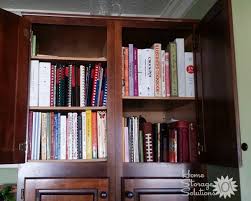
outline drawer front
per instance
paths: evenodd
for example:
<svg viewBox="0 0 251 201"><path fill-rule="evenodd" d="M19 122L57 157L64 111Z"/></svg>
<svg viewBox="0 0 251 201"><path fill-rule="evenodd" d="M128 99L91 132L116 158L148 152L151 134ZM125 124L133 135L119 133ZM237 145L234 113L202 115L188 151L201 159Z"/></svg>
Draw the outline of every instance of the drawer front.
<svg viewBox="0 0 251 201"><path fill-rule="evenodd" d="M182 179L124 179L123 186L124 191L123 193L124 201L152 201L156 200L161 201L188 201L192 199L187 195L181 192L184 186L183 187Z"/></svg>
<svg viewBox="0 0 251 201"><path fill-rule="evenodd" d="M25 179L25 201L33 201L35 200L40 201L74 201L108 201L108 191L109 179L81 179L76 179Z"/></svg>

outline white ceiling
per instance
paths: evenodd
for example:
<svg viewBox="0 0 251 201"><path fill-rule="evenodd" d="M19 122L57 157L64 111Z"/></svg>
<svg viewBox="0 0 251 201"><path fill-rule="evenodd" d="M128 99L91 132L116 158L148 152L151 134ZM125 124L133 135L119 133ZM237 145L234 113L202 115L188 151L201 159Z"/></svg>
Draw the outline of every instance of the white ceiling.
<svg viewBox="0 0 251 201"><path fill-rule="evenodd" d="M0 0L0 7L14 12L25 11L48 12L72 13L85 14L90 14L91 9L92 5L96 6L100 1L109 6L113 3L119 2L121 6L122 10L122 15L128 16L138 16L136 15L145 16L173 17L183 17L192 7L198 0Z"/></svg>

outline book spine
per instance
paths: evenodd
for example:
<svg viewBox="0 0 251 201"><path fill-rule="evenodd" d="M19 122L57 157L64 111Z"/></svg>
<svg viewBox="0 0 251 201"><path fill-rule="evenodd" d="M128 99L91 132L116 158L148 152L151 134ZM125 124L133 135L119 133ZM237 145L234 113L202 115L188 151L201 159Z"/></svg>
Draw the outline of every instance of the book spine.
<svg viewBox="0 0 251 201"><path fill-rule="evenodd" d="M33 112L31 111L29 111L29 115L28 126L28 138L27 143L28 141L27 154L27 161L30 160L31 160L32 144L32 137L33 125L34 127L33 122Z"/></svg>
<svg viewBox="0 0 251 201"><path fill-rule="evenodd" d="M51 71L50 78L50 106L54 106L54 82L55 78L54 71L54 65L51 65L51 69L50 73Z"/></svg>
<svg viewBox="0 0 251 201"><path fill-rule="evenodd" d="M106 106L107 102L107 78L105 79L104 88L103 97L102 106Z"/></svg>
<svg viewBox="0 0 251 201"><path fill-rule="evenodd" d="M129 162L134 162L134 141L132 140L134 140L133 136L134 138L133 133L133 118L131 117L126 118L128 119L128 129L129 135L128 133L129 137Z"/></svg>
<svg viewBox="0 0 251 201"><path fill-rule="evenodd" d="M145 73L146 79L146 96L154 96L155 92L154 92L155 74L154 57L154 50L152 49L145 49L144 52L144 67L146 74Z"/></svg>
<svg viewBox="0 0 251 201"><path fill-rule="evenodd" d="M134 80L133 79L134 85L134 96L138 96L139 95L138 90L138 50L137 48L133 48L133 66L134 66L133 71L134 73L133 78Z"/></svg>
<svg viewBox="0 0 251 201"><path fill-rule="evenodd" d="M77 137L78 141L77 143L78 149L78 159L82 159L82 115L80 114L78 114L77 119L77 131L78 139Z"/></svg>
<svg viewBox="0 0 251 201"><path fill-rule="evenodd" d="M49 62L40 62L39 65L39 106L50 106L50 75L51 63Z"/></svg>
<svg viewBox="0 0 251 201"><path fill-rule="evenodd" d="M125 150L124 151L124 162L129 162L129 148L128 133L128 127L124 127L124 144L125 142L124 147Z"/></svg>
<svg viewBox="0 0 251 201"><path fill-rule="evenodd" d="M169 137L168 135L167 124L165 123L161 123L160 126L160 162L168 162L168 146L169 142L168 137Z"/></svg>
<svg viewBox="0 0 251 201"><path fill-rule="evenodd" d="M37 134L36 143L37 141L36 145L37 143L36 148L36 155L35 160L39 160L40 159L41 151L40 152L41 148L41 129L42 131L41 126L41 112L38 112L37 115L38 115L37 122Z"/></svg>
<svg viewBox="0 0 251 201"><path fill-rule="evenodd" d="M80 65L80 106L82 107L86 106L86 101L85 103L86 98L85 87L85 67L84 65Z"/></svg>
<svg viewBox="0 0 251 201"><path fill-rule="evenodd" d="M194 77L194 70L193 53L191 52L186 52L185 55L185 75L186 91L185 95L188 97L193 97L195 96Z"/></svg>
<svg viewBox="0 0 251 201"><path fill-rule="evenodd" d="M128 63L129 67L128 65L129 71L129 96L134 96L134 61L133 54L134 56L133 52L134 52L133 44L129 44L128 53L129 54L128 57Z"/></svg>
<svg viewBox="0 0 251 201"><path fill-rule="evenodd" d="M32 106L38 106L39 94L39 61L37 60L31 60L30 69L30 76L29 99L29 105Z"/></svg>
<svg viewBox="0 0 251 201"><path fill-rule="evenodd" d="M61 113L57 113L57 117L58 115L57 120L58 125L57 130L57 145L56 143L57 149L57 159L60 160L61 158L61 125L62 127L61 122Z"/></svg>
<svg viewBox="0 0 251 201"><path fill-rule="evenodd" d="M87 151L87 144L86 146L87 141L86 128L86 112L82 112L81 115L82 113L82 158L85 159L87 158L87 154L86 149Z"/></svg>
<svg viewBox="0 0 251 201"><path fill-rule="evenodd" d="M76 99L75 104L76 106L80 106L80 67L78 66L77 65L75 69L76 71Z"/></svg>
<svg viewBox="0 0 251 201"><path fill-rule="evenodd" d="M185 66L184 49L184 38L176 38L175 41L177 49L177 65L178 83L178 96L180 97L184 97L186 95L185 76Z"/></svg>
<svg viewBox="0 0 251 201"><path fill-rule="evenodd" d="M92 159L92 112L89 110L87 110L86 113L86 158L88 159Z"/></svg>
<svg viewBox="0 0 251 201"><path fill-rule="evenodd" d="M174 128L173 128L169 130L169 136L170 134L169 139L169 162L173 162L176 163L178 162L177 151L178 151L177 148L177 130Z"/></svg>
<svg viewBox="0 0 251 201"><path fill-rule="evenodd" d="M73 65L71 65L71 70L72 68L71 73L71 106L76 106L76 75L75 66Z"/></svg>
<svg viewBox="0 0 251 201"><path fill-rule="evenodd" d="M53 102L54 106L56 106L57 102L56 103L57 97L57 73L56 69L57 69L56 65L53 65L54 67L53 71L54 69L54 104Z"/></svg>
<svg viewBox="0 0 251 201"><path fill-rule="evenodd" d="M60 96L60 105L62 106L66 106L65 99L66 99L65 82L65 67L66 66L62 65L60 67L61 73L61 77L59 85L60 83L60 92L59 90Z"/></svg>
<svg viewBox="0 0 251 201"><path fill-rule="evenodd" d="M50 154L52 155L50 157L53 161L55 158L55 119L54 121L55 117L53 112L52 112L50 117L51 127L51 141L50 139L51 144L50 147L51 145L51 150Z"/></svg>
<svg viewBox="0 0 251 201"><path fill-rule="evenodd" d="M106 120L107 116L106 111L98 111L97 114L97 119L98 137L98 157L101 158L107 158L107 134L106 130L107 130L106 124L107 118Z"/></svg>
<svg viewBox="0 0 251 201"><path fill-rule="evenodd" d="M92 112L91 116L92 118L92 157L93 159L97 159L98 157L98 144L97 129L97 112Z"/></svg>
<svg viewBox="0 0 251 201"><path fill-rule="evenodd" d="M155 92L155 96L162 96L161 75L161 45L160 43L156 43L153 45L154 51L154 60L155 74L154 72L155 76L155 82L154 80L155 86L154 90Z"/></svg>
<svg viewBox="0 0 251 201"><path fill-rule="evenodd" d="M37 52L37 39L36 35L33 34L32 37L32 56L36 56Z"/></svg>
<svg viewBox="0 0 251 201"><path fill-rule="evenodd" d="M139 126L138 117L133 117L133 132L134 138L133 136L134 150L134 162L139 162L139 145L138 147L139 141Z"/></svg>
<svg viewBox="0 0 251 201"><path fill-rule="evenodd" d="M60 151L60 158L61 160L65 160L66 158L66 117L65 115L61 115L60 120L60 137L61 135L60 140L60 146L61 144Z"/></svg>
<svg viewBox="0 0 251 201"><path fill-rule="evenodd" d="M72 118L73 114L72 113L68 113L68 120L67 125L68 123L67 129L68 127L67 140L67 148L68 150L67 155L68 159L73 159L72 154L73 156L73 133L72 135L73 129L73 125L72 120L73 122L73 116Z"/></svg>
<svg viewBox="0 0 251 201"><path fill-rule="evenodd" d="M47 158L46 154L47 150L47 135L46 131L47 127L47 119L46 121L47 116L46 113L41 113L41 158L42 160L46 160Z"/></svg>
<svg viewBox="0 0 251 201"><path fill-rule="evenodd" d="M122 84L121 82L122 88L122 96L125 96L125 61L124 57L125 53L125 47L122 47L122 51L121 54L122 52L121 59L122 57L121 61L121 65L122 79Z"/></svg>
<svg viewBox="0 0 251 201"><path fill-rule="evenodd" d="M161 50L161 82L162 92L162 96L165 97L166 95L166 81L165 74L166 76L165 69L165 51L163 50Z"/></svg>
<svg viewBox="0 0 251 201"><path fill-rule="evenodd" d="M77 144L78 140L77 131L77 113L73 113L73 159L78 159L78 148Z"/></svg>
<svg viewBox="0 0 251 201"><path fill-rule="evenodd" d="M128 61L129 57L128 59L129 56L128 47L125 47L124 50L124 64L125 70L124 68L125 76L125 96L129 96L129 65Z"/></svg>
<svg viewBox="0 0 251 201"><path fill-rule="evenodd" d="M138 59L138 95L141 96L146 96L146 90L145 81L146 79L144 70L145 70L143 63L144 50L138 49L138 57L137 55Z"/></svg>
<svg viewBox="0 0 251 201"><path fill-rule="evenodd" d="M98 96L97 103L96 105L98 106L103 105L101 103L102 95L101 91L102 91L103 82L104 68L101 67L100 70L99 83L98 94L97 92Z"/></svg>
<svg viewBox="0 0 251 201"><path fill-rule="evenodd" d="M170 44L169 42L170 48L170 52L169 50L170 58L170 73L171 77L170 75L171 81L171 96L178 96L178 87L177 68L176 51L176 44L171 42Z"/></svg>
<svg viewBox="0 0 251 201"><path fill-rule="evenodd" d="M144 162L153 162L154 160L153 142L153 137L152 124L149 122L147 122L143 124L144 140Z"/></svg>
<svg viewBox="0 0 251 201"><path fill-rule="evenodd" d="M95 99L97 91L96 90L97 86L97 82L99 73L99 66L97 63L94 68L94 78L92 88L91 104L93 106L95 106Z"/></svg>
<svg viewBox="0 0 251 201"><path fill-rule="evenodd" d="M165 76L166 92L166 96L169 97L170 95L170 76L169 61L169 52L165 52Z"/></svg>
<svg viewBox="0 0 251 201"><path fill-rule="evenodd" d="M50 160L51 158L51 153L50 155L51 151L51 113L47 112L49 113L46 113L47 128L46 129L46 141L47 139L46 143L47 151L46 149L46 154L47 160Z"/></svg>

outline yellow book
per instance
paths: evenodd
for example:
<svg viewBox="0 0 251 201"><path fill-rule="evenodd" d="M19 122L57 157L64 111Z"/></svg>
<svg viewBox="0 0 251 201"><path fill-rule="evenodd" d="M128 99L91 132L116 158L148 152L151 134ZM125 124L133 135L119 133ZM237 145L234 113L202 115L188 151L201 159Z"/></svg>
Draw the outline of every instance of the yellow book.
<svg viewBox="0 0 251 201"><path fill-rule="evenodd" d="M91 110L87 110L86 113L86 159L92 159L92 116L91 116L92 114Z"/></svg>

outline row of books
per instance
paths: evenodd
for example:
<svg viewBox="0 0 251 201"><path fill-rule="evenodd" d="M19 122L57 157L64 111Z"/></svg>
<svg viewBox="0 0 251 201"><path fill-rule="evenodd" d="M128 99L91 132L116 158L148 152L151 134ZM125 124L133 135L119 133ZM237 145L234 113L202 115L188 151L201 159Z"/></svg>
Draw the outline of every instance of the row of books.
<svg viewBox="0 0 251 201"><path fill-rule="evenodd" d="M184 51L184 38L177 38L174 42L170 42L165 51L162 47L160 43L154 43L152 48L144 49L139 49L133 44L129 44L128 47L122 47L122 94L125 96L149 96L166 97L170 96L189 97L195 97L194 86L194 74L193 53Z"/></svg>
<svg viewBox="0 0 251 201"><path fill-rule="evenodd" d="M61 64L53 64L50 62L39 62L39 60L31 60L30 87L30 106L105 106L107 99L107 68L103 67L101 63L83 65Z"/></svg>
<svg viewBox="0 0 251 201"><path fill-rule="evenodd" d="M124 147L124 162L171 162L175 163L182 162L195 162L198 160L197 145L197 135L196 126L194 123L182 120L169 123L154 123L146 122L145 118L134 116L129 117L124 117L123 120L124 127L123 131Z"/></svg>
<svg viewBox="0 0 251 201"><path fill-rule="evenodd" d="M93 111L87 110L86 112L76 113L58 113L48 112L46 113L29 111L28 140L27 160L49 160L94 159L103 159L107 158L107 145L106 122L106 111Z"/></svg>

